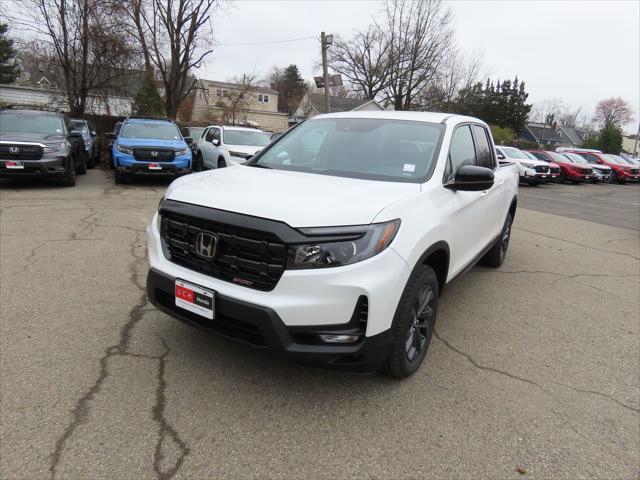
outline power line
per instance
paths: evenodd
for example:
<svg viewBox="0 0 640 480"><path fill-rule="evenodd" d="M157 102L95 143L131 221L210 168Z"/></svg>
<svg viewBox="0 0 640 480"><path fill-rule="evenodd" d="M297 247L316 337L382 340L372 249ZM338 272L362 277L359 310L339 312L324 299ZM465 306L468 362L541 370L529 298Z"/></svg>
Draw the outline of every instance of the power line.
<svg viewBox="0 0 640 480"><path fill-rule="evenodd" d="M273 44L288 43L297 41L313 39L318 39L315 35L314 37L303 37L291 39L273 41L263 42L248 43L228 44L221 44L215 45L218 47L224 47L247 46L268 45Z"/></svg>

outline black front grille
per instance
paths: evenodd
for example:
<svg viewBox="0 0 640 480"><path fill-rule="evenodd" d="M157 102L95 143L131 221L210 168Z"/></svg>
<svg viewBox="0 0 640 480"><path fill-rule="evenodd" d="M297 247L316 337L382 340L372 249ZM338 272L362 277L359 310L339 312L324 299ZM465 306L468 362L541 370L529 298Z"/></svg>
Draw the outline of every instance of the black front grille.
<svg viewBox="0 0 640 480"><path fill-rule="evenodd" d="M582 169L582 174L585 175L592 175L593 173L593 169L588 169L584 168L586 169Z"/></svg>
<svg viewBox="0 0 640 480"><path fill-rule="evenodd" d="M545 165L536 165L535 167L535 171L538 173L548 173L549 171L549 166Z"/></svg>
<svg viewBox="0 0 640 480"><path fill-rule="evenodd" d="M0 144L0 158L7 160L41 160L43 153L43 148L37 145L4 144Z"/></svg>
<svg viewBox="0 0 640 480"><path fill-rule="evenodd" d="M165 148L133 148L134 157L137 161L156 162L170 162L174 160L175 156L174 150Z"/></svg>
<svg viewBox="0 0 640 480"><path fill-rule="evenodd" d="M550 170L551 173L554 174L559 174L560 172L560 168L558 167L551 167Z"/></svg>
<svg viewBox="0 0 640 480"><path fill-rule="evenodd" d="M273 290L283 273L286 265L286 245L282 243L271 233L251 230L165 211L162 215L162 237L165 254L170 261L196 271L227 281L263 291ZM196 254L196 239L201 232L215 234L217 241L213 258L207 259Z"/></svg>
<svg viewBox="0 0 640 480"><path fill-rule="evenodd" d="M632 175L638 175L640 171L639 169L632 169L631 172Z"/></svg>

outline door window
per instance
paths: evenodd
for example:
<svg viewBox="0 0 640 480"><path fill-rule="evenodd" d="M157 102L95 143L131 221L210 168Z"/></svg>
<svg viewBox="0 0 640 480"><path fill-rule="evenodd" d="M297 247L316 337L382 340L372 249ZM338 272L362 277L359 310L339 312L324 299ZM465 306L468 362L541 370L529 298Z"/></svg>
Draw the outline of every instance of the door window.
<svg viewBox="0 0 640 480"><path fill-rule="evenodd" d="M458 169L465 165L474 165L476 162L476 154L472 134L469 126L465 125L456 129L453 134L450 147L447 166L445 170L445 182L453 180Z"/></svg>
<svg viewBox="0 0 640 480"><path fill-rule="evenodd" d="M490 143L488 137L486 129L477 125L472 126L476 148L477 160L477 166L485 167L493 170L496 166L490 147Z"/></svg>

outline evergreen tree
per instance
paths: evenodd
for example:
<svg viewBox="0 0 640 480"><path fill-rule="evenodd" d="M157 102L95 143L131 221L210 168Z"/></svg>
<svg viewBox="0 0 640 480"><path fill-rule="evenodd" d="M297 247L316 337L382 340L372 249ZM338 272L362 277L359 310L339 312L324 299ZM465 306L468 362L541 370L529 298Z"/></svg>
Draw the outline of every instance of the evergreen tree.
<svg viewBox="0 0 640 480"><path fill-rule="evenodd" d="M153 80L149 75L145 75L141 86L134 99L133 111L138 115L161 116L165 116L165 102L160 95L156 86Z"/></svg>
<svg viewBox="0 0 640 480"><path fill-rule="evenodd" d="M612 124L604 127L601 131L598 138L599 149L606 153L615 154L619 154L622 148L622 130L617 126Z"/></svg>
<svg viewBox="0 0 640 480"><path fill-rule="evenodd" d="M289 114L293 114L306 92L306 88L304 80L300 74L298 67L294 64L290 64L284 71L279 93L279 104L282 108L279 109Z"/></svg>
<svg viewBox="0 0 640 480"><path fill-rule="evenodd" d="M16 51L13 45L13 40L7 35L8 28L7 24L0 23L0 83L6 84L13 83L17 78L19 74L19 70L16 61Z"/></svg>

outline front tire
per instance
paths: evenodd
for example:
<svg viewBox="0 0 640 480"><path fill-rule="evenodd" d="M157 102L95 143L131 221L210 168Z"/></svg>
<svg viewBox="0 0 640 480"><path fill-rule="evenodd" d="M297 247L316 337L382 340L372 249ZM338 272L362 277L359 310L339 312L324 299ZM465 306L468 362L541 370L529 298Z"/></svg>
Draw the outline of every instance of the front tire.
<svg viewBox="0 0 640 480"><path fill-rule="evenodd" d="M437 313L437 307L439 295L439 283L435 272L430 266L421 265L414 270L406 285L396 311L391 328L393 336L392 346L385 365L387 372L395 378L405 378L416 372L424 361L434 330Z"/></svg>
<svg viewBox="0 0 640 480"><path fill-rule="evenodd" d="M75 172L79 175L85 175L87 172L86 156L83 155L80 163L77 167Z"/></svg>
<svg viewBox="0 0 640 480"><path fill-rule="evenodd" d="M492 268L496 268L501 266L505 259L510 239L512 222L513 222L513 214L508 213L502 230L500 236L488 252L484 255L480 261L482 265Z"/></svg>
<svg viewBox="0 0 640 480"><path fill-rule="evenodd" d="M130 178L128 174L121 172L116 172L114 176L115 184L120 185L122 185L130 183Z"/></svg>
<svg viewBox="0 0 640 480"><path fill-rule="evenodd" d="M224 168L227 166L224 158L220 157L218 160L217 164L217 168Z"/></svg>
<svg viewBox="0 0 640 480"><path fill-rule="evenodd" d="M64 186L72 187L76 185L76 170L73 159L69 159L69 164L67 170L64 175L61 184Z"/></svg>

